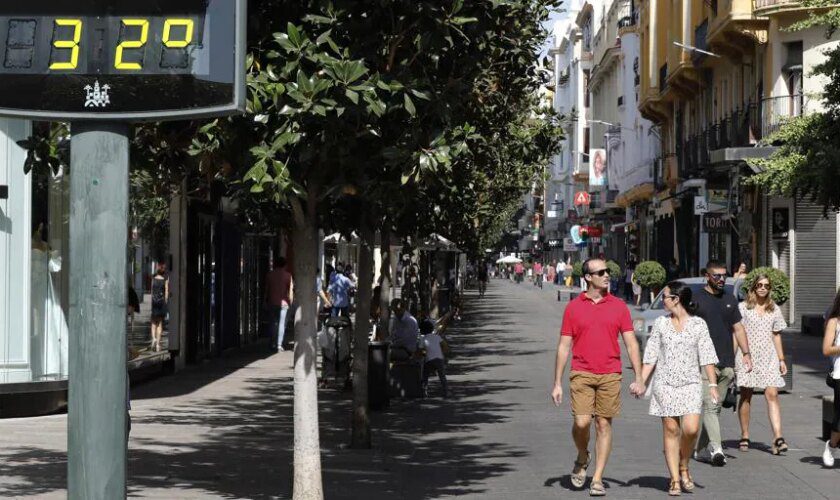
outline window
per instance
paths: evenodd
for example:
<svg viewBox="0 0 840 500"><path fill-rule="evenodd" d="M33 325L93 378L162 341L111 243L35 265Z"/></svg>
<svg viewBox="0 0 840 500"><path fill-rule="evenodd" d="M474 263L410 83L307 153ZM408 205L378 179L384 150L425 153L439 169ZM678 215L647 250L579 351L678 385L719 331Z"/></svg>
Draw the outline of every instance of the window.
<svg viewBox="0 0 840 500"><path fill-rule="evenodd" d="M583 70L584 78L584 107L586 108L590 107L590 70Z"/></svg>

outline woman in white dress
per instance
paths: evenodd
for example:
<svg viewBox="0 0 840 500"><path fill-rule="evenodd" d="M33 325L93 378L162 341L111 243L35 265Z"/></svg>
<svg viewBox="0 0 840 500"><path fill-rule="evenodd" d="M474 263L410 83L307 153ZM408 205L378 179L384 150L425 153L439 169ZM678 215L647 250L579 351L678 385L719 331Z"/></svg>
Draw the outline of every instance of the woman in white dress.
<svg viewBox="0 0 840 500"><path fill-rule="evenodd" d="M823 355L829 358L831 365L826 382L833 390L833 416L830 438L825 444L822 456L823 464L827 467L833 467L835 463L835 452L840 444L840 290L836 295L831 309L827 317L822 348Z"/></svg>
<svg viewBox="0 0 840 500"><path fill-rule="evenodd" d="M666 286L663 293L663 301L669 315L659 318L654 325L644 353L642 378L646 383L656 367L658 367L652 383L652 394L649 414L662 418L665 457L670 476L669 496L680 496L682 491L690 492L694 491L694 483L688 469L689 459L698 433L702 408L702 391L700 367L706 370L712 398L718 400L715 366L718 360L705 320L692 315L695 308L691 301L692 293L688 286L675 280Z"/></svg>
<svg viewBox="0 0 840 500"><path fill-rule="evenodd" d="M742 321L748 338L752 361L752 370L748 371L744 368L742 355L740 349L736 352L735 368L737 384L740 388L738 410L741 429L740 451L747 452L750 446L750 418L752 397L754 389L762 389L767 403L768 415L774 439L771 449L772 454L777 455L788 450L788 446L782 436L781 415L777 389L785 385L783 377L788 372L780 334L787 326L780 309L770 297L772 285L768 276L762 274L756 277L745 301L739 304Z"/></svg>

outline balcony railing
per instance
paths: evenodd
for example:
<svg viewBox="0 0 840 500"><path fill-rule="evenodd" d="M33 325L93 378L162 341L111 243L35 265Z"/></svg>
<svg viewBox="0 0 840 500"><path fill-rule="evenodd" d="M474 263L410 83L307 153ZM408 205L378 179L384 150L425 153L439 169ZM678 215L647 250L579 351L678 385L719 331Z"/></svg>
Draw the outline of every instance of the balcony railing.
<svg viewBox="0 0 840 500"><path fill-rule="evenodd" d="M807 96L803 94L793 94L766 98L761 101L760 110L761 137L764 138L779 130L786 120L800 116L812 110L813 106Z"/></svg>
<svg viewBox="0 0 840 500"><path fill-rule="evenodd" d="M659 91L662 92L666 88L667 82L668 68L667 63L660 68L659 73Z"/></svg>
<svg viewBox="0 0 840 500"><path fill-rule="evenodd" d="M754 0L754 9L758 10L771 8L788 6L792 7L799 6L800 2L787 0Z"/></svg>

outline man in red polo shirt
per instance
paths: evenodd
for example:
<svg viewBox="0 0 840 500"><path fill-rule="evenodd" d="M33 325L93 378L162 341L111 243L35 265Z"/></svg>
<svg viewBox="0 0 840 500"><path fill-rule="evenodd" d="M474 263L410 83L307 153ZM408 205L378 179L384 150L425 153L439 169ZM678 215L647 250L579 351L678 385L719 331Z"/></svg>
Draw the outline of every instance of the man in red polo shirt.
<svg viewBox="0 0 840 500"><path fill-rule="evenodd" d="M612 446L612 419L619 414L621 406L621 377L622 369L618 335L622 336L637 378L630 386L631 393L638 397L646 391L641 376L640 350L635 336L629 309L624 302L609 294L610 278L606 262L600 259L589 259L583 265L584 278L588 286L587 291L570 302L565 310L556 360L554 386L551 397L557 406L561 405L563 393L561 381L570 350L572 354L569 389L574 422L572 435L578 452L570 479L576 488L582 488L585 482L590 459L588 448L590 437L590 427L594 415L596 427L596 462L589 493L593 496L604 496L606 492L602 480L605 468Z"/></svg>

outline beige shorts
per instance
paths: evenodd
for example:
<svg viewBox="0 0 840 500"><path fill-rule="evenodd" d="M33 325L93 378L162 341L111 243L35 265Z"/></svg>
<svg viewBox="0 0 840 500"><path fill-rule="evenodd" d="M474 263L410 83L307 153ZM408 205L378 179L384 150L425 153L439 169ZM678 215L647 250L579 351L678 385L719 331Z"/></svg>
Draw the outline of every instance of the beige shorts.
<svg viewBox="0 0 840 500"><path fill-rule="evenodd" d="M618 416L621 409L621 373L595 374L586 372L572 371L570 375L570 382L569 386L571 405L573 415L594 415L609 418Z"/></svg>

